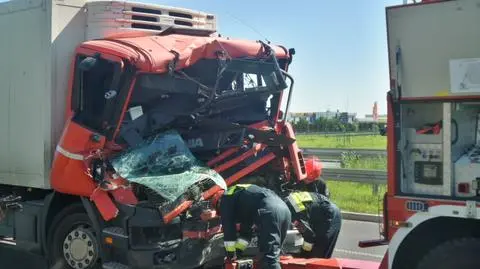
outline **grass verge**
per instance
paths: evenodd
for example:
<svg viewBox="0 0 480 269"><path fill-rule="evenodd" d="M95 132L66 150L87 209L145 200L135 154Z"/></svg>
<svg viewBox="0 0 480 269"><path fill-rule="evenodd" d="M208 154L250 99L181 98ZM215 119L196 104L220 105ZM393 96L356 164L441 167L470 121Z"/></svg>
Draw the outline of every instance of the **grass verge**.
<svg viewBox="0 0 480 269"><path fill-rule="evenodd" d="M385 170L386 170L387 166L387 158L384 156L371 157L367 158L362 158L358 155L353 152L343 152L341 159L341 164L342 168L359 169Z"/></svg>
<svg viewBox="0 0 480 269"><path fill-rule="evenodd" d="M372 184L349 182L344 182L332 181L327 179L328 188L330 188L331 198L342 211L347 211L360 213L381 214L383 207L382 201L384 193L386 192L386 184L377 185L376 187ZM386 157L381 156L374 158L360 158L353 153L347 152L342 157L342 168L361 169L386 170ZM376 188L376 192L374 192L374 188Z"/></svg>
<svg viewBox="0 0 480 269"><path fill-rule="evenodd" d="M379 185L377 194L373 194L373 185L364 183L346 182L331 181L326 179L331 195L331 200L343 211L347 211L360 213L377 214L381 214L383 208L382 203L383 196L386 191L386 184Z"/></svg>
<svg viewBox="0 0 480 269"><path fill-rule="evenodd" d="M377 190L374 194L374 185L372 184L349 182L339 182L326 179L331 194L331 198L339 207L343 211L374 214L378 214L382 212L382 202L383 196L386 191L386 184L377 185ZM375 135L353 136L347 134L338 136L314 135L297 135L297 141L300 148L331 148L366 149L386 149L387 140L385 136ZM387 162L386 157L381 156L370 158L363 158L350 151L343 154L341 159L342 163L342 168L361 169L386 170Z"/></svg>
<svg viewBox="0 0 480 269"><path fill-rule="evenodd" d="M297 141L300 148L341 148L364 149L386 149L387 140L385 136L376 135L354 136L345 135L345 136L306 135L297 135Z"/></svg>

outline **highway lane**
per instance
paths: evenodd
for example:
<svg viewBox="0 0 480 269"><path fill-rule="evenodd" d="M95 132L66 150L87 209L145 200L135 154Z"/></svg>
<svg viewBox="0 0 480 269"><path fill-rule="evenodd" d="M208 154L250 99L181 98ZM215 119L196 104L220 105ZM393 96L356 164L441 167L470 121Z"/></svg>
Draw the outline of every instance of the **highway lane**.
<svg viewBox="0 0 480 269"><path fill-rule="evenodd" d="M367 248L362 248L358 247L358 242L362 240L371 240L380 238L379 231L379 224L377 223L362 222L349 220L343 220L342 229L333 254L334 257L343 258L367 260L380 262L386 252L387 246L383 246Z"/></svg>
<svg viewBox="0 0 480 269"><path fill-rule="evenodd" d="M358 241L363 240L379 238L378 232L379 226L375 223L360 222L356 221L344 220L342 225L342 229L333 256L341 258L360 259L380 262L386 250L386 246L363 249L358 247ZM37 256L16 250L11 246L0 244L0 269L46 269L45 263L42 258Z"/></svg>

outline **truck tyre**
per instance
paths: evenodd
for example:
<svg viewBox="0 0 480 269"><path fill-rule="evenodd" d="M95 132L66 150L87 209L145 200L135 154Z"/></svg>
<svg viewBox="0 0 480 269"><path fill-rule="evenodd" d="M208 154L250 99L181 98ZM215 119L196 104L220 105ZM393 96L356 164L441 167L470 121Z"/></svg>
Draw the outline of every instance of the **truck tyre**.
<svg viewBox="0 0 480 269"><path fill-rule="evenodd" d="M480 259L478 259L478 254L480 251L480 240L476 238L462 238L446 242L438 246L429 252L419 263L417 269L454 269L458 268L465 269L475 269L480 268Z"/></svg>
<svg viewBox="0 0 480 269"><path fill-rule="evenodd" d="M82 205L83 204L75 204L64 209L55 217L49 230L47 243L48 243L49 262L52 269L101 269L100 254L100 246L90 220Z"/></svg>

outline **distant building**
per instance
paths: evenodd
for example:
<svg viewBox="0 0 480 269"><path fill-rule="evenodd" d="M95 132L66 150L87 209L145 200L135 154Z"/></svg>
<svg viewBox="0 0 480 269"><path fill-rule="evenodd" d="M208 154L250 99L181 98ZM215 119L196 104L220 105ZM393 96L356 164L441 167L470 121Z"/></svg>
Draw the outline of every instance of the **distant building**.
<svg viewBox="0 0 480 269"><path fill-rule="evenodd" d="M337 111L328 111L328 110L324 112L315 112L316 118L324 118L331 119L336 118L339 112Z"/></svg>
<svg viewBox="0 0 480 269"><path fill-rule="evenodd" d="M357 113L341 112L339 110L335 111L315 112L289 112L287 116L287 121L294 123L297 123L299 120L304 119L312 125L316 120L321 118L330 119L335 119L335 118L339 119L344 123L352 123L357 121L356 114Z"/></svg>
<svg viewBox="0 0 480 269"><path fill-rule="evenodd" d="M358 122L371 123L377 122L382 123L386 123L387 119L387 115L385 114L380 114L377 116L377 120L375 120L375 118L373 114L366 114L364 118L360 118L359 117Z"/></svg>
<svg viewBox="0 0 480 269"><path fill-rule="evenodd" d="M339 118L340 122L345 123L343 124L352 123L356 122L356 113L341 112L338 116L337 114L337 118Z"/></svg>

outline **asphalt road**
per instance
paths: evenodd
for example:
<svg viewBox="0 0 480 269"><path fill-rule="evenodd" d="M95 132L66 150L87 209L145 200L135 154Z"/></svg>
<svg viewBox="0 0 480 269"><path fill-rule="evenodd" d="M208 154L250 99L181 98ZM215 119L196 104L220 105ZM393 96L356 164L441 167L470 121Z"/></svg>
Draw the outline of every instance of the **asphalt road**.
<svg viewBox="0 0 480 269"><path fill-rule="evenodd" d="M386 250L386 246L369 248L363 249L358 247L358 241L365 240L375 239L379 237L378 232L379 227L378 224L354 221L344 220L341 233L334 252L334 257L343 258L358 259L374 261L381 261L382 258ZM44 261L39 257L15 250L14 247L2 244L0 244L0 269L46 269Z"/></svg>
<svg viewBox="0 0 480 269"><path fill-rule="evenodd" d="M379 225L376 223L360 222L358 221L344 220L342 224L342 229L333 254L334 257L375 261L381 262L388 246L373 247L369 248L362 248L358 247L358 242L364 240L380 239L379 230Z"/></svg>

